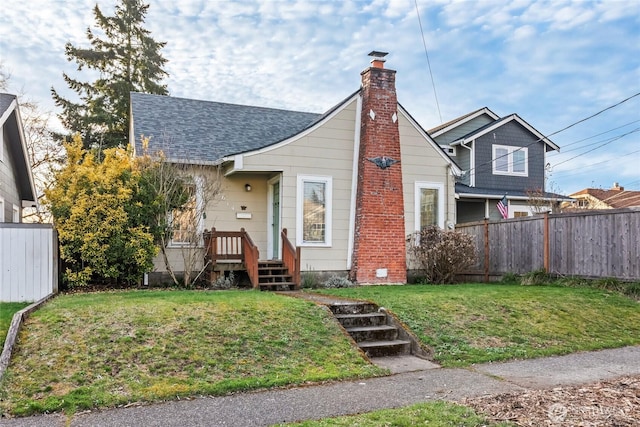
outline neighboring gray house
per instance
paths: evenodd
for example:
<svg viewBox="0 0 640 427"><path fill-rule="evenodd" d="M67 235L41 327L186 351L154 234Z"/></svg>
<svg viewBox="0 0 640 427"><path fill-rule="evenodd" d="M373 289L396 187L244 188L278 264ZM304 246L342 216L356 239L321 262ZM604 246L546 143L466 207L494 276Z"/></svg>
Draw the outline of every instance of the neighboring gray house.
<svg viewBox="0 0 640 427"><path fill-rule="evenodd" d="M36 206L36 193L28 157L26 144L16 95L0 93L0 223L7 222L21 222L23 207Z"/></svg>
<svg viewBox="0 0 640 427"><path fill-rule="evenodd" d="M504 217L496 205L502 200L506 202L505 214L508 218L531 215L546 210L553 210L560 202L572 200L568 197L547 192L545 188L545 178L546 152L560 148L515 113L501 118L489 109L484 107L430 130L429 134L456 162L464 172L457 180L455 187L456 197L456 223L462 223L481 220L485 218L500 219Z"/></svg>

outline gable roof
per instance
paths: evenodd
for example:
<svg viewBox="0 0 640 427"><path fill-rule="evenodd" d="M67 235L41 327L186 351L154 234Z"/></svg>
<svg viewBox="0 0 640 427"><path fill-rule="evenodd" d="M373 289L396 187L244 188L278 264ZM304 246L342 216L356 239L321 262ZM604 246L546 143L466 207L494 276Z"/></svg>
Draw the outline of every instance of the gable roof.
<svg viewBox="0 0 640 427"><path fill-rule="evenodd" d="M131 131L130 138L135 140L134 150L138 153L142 152L141 136L150 138L150 152L162 151L170 161L198 164L214 164L229 156L266 147L286 139L300 132L322 118L320 114L232 104L131 92Z"/></svg>
<svg viewBox="0 0 640 427"><path fill-rule="evenodd" d="M8 150L8 155L12 157L17 180L17 187L21 201L35 203L37 199L37 195L28 156L26 143L18 106L17 96L12 94L0 93L0 129L4 128L8 136L6 143Z"/></svg>
<svg viewBox="0 0 640 427"><path fill-rule="evenodd" d="M623 208L640 207L640 191L625 190L617 189L611 189L607 190L590 188L586 188L578 192L569 195L574 198L581 198L586 195L593 197L604 203L614 209Z"/></svg>
<svg viewBox="0 0 640 427"><path fill-rule="evenodd" d="M434 138L435 138L451 130L480 116L485 115L494 120L498 120L499 116L486 107L484 107L479 109L454 119L431 129L427 132Z"/></svg>
<svg viewBox="0 0 640 427"><path fill-rule="evenodd" d="M543 142L548 149L545 151L554 150L560 151L560 147L547 138L541 133L534 128L518 115L516 113L506 116L473 131L461 138L451 143L451 145L457 145L466 143L476 139L510 122L514 121L518 123L534 135L538 140L535 142Z"/></svg>

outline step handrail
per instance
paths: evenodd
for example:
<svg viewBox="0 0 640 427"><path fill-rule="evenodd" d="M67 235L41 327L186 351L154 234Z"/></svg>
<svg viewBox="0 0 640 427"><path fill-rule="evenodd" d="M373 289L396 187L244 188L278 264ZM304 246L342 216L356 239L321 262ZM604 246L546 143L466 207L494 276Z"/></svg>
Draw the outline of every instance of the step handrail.
<svg viewBox="0 0 640 427"><path fill-rule="evenodd" d="M287 237L287 229L283 228L281 232L282 248L282 261L284 266L288 269L288 273L292 276L292 280L294 281L296 289L299 289L301 276L300 271L300 264L301 254L300 247L295 247Z"/></svg>
<svg viewBox="0 0 640 427"><path fill-rule="evenodd" d="M205 260L215 265L219 260L230 261L237 261L243 263L247 271L252 287L256 288L258 285L258 270L259 250L244 228L239 231L217 231L214 226L210 231L205 230L204 234L205 250Z"/></svg>
<svg viewBox="0 0 640 427"><path fill-rule="evenodd" d="M257 288L259 285L258 271L259 253L259 249L252 240L249 235L244 228L241 228L241 232L243 233L243 238L242 242L244 257L244 261L251 284L253 288Z"/></svg>

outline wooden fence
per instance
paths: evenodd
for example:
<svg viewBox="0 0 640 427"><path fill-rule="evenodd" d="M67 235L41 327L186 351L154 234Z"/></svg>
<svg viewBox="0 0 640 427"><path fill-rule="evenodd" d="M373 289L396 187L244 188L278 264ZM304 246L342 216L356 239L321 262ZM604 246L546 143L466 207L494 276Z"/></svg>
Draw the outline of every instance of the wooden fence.
<svg viewBox="0 0 640 427"><path fill-rule="evenodd" d="M478 253L477 263L463 275L479 280L489 281L506 273L515 273L520 274L542 269L553 274L586 277L608 277L626 280L640 280L640 211L620 210L609 210L605 211L584 211L551 215L547 214L496 221L485 221L456 225L457 230L474 236Z"/></svg>
<svg viewBox="0 0 640 427"><path fill-rule="evenodd" d="M0 223L0 302L31 302L39 300L58 291L58 248L57 235L52 225L48 224L34 224Z"/></svg>

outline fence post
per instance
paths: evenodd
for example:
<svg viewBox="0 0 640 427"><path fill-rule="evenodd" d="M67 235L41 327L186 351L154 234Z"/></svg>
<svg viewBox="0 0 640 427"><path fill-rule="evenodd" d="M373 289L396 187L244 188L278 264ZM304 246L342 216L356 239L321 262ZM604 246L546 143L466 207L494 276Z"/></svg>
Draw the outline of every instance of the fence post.
<svg viewBox="0 0 640 427"><path fill-rule="evenodd" d="M488 218L485 218L484 223L484 279L485 283L489 283L489 222Z"/></svg>
<svg viewBox="0 0 640 427"><path fill-rule="evenodd" d="M544 259L543 261L544 265L544 269L547 274L550 270L549 262L550 262L549 252L550 254L549 230L549 221L548 212L544 212L544 230L543 234L544 238L543 247L543 255Z"/></svg>

